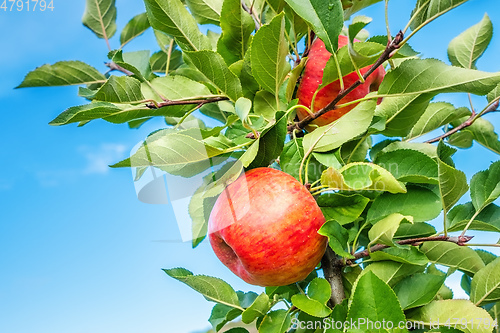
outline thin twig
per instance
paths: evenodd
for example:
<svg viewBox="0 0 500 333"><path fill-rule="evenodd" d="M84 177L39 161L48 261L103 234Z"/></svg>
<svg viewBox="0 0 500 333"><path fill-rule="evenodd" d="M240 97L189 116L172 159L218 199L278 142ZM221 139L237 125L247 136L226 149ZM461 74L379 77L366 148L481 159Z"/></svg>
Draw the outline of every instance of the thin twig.
<svg viewBox="0 0 500 333"><path fill-rule="evenodd" d="M478 114L477 113L473 111L471 115L466 121L447 132L433 139L431 139L424 142L428 143L434 143L439 141L450 136L455 133L463 129L472 125L477 119L483 115L491 112L495 112L499 106L499 101L497 100L489 105L485 110Z"/></svg>
<svg viewBox="0 0 500 333"><path fill-rule="evenodd" d="M473 236L462 236L454 237L441 235L443 236L436 236L424 237L409 239L401 240L396 242L397 244L402 245L411 245L415 246L421 244L422 242L435 241L445 241L454 243L458 245L463 246L473 238ZM353 264L355 260L361 259L361 258L369 256L371 253L382 250L390 246L382 244L377 244L368 249L358 252L354 254L354 258L346 261L347 264ZM343 259L337 259L335 264L339 264L343 263Z"/></svg>
<svg viewBox="0 0 500 333"><path fill-rule="evenodd" d="M241 3L242 8L248 13L249 13L252 18L254 21L255 25L255 29L256 31L260 29L261 23L255 14L255 13L253 10L253 8L249 8L244 1L245 0L242 0Z"/></svg>
<svg viewBox="0 0 500 333"><path fill-rule="evenodd" d="M157 103L156 105L153 103L146 104L146 107L153 109L175 105L185 105L198 104L198 108L204 105L205 104L212 103L220 101L229 100L229 98L224 96L219 96L217 97L209 98L205 99L185 100L167 100L163 102Z"/></svg>
<svg viewBox="0 0 500 333"><path fill-rule="evenodd" d="M114 70L119 71L129 76L133 75L134 74L130 71L120 66L114 62L108 62L104 64L112 71Z"/></svg>
<svg viewBox="0 0 500 333"><path fill-rule="evenodd" d="M335 99L331 101L328 105L311 115L306 116L305 118L300 121L288 126L288 131L289 133L295 130L301 130L305 128L308 124L319 117L328 112L335 109L337 104L347 95L355 89L362 84L362 79L358 80L345 90L340 92ZM404 37L401 31L390 41L389 41L384 51L377 60L363 76L363 80L365 80L380 66L386 61L392 57L394 51L399 48L400 44Z"/></svg>

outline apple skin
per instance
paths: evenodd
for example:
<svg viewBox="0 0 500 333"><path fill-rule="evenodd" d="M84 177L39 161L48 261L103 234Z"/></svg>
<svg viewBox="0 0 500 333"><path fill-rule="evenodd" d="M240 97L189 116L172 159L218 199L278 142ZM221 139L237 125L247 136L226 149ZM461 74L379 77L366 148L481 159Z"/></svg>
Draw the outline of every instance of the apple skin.
<svg viewBox="0 0 500 333"><path fill-rule="evenodd" d="M228 186L218 198L212 210L209 220L208 229L210 243L218 259L235 274L250 284L262 286L280 286L304 280L320 261L326 249L327 238L316 233L326 220L314 198L304 186L293 177L281 171L270 168L257 168L249 171Z"/></svg>
<svg viewBox="0 0 500 333"><path fill-rule="evenodd" d="M324 68L331 55L321 40L317 38L312 43L303 75L297 91L298 103L306 106L310 108L313 96L322 81L323 73ZM362 98L372 91L377 90L385 75L385 71L382 67L378 67L367 79L366 81L344 97L338 104L342 104ZM329 104L338 94L340 90L340 81L338 80L331 83L320 90L316 96L314 103L314 113ZM310 123L319 126L324 126L338 119L356 106L357 104L347 106L327 112ZM354 72L343 77L344 87L347 88L357 81L359 76ZM347 44L349 39L345 36L339 36L339 49ZM300 120L304 118L308 115L307 111L301 109L297 109L297 114ZM359 70L363 76L371 66L367 66ZM309 126L307 130L314 130L315 127Z"/></svg>

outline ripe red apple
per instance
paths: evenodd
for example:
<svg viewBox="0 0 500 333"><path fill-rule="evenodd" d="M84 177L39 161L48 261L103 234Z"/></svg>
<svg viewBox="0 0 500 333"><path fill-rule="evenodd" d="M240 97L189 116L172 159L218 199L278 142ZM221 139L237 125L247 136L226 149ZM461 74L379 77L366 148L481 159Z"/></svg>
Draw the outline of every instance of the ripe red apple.
<svg viewBox="0 0 500 333"><path fill-rule="evenodd" d="M324 43L319 38L312 43L303 75L297 91L297 96L299 100L299 104L311 107L313 96L322 81L324 67L332 54L326 50ZM343 98L338 104L342 104L359 99L367 95L369 92L377 90L385 75L385 71L382 67L378 67L367 79L364 83L359 86ZM319 91L314 101L314 112L318 111L330 103L338 94L340 90L340 81L338 80L326 86ZM356 103L348 106L330 111L310 123L320 126L324 126L339 118L355 107ZM344 87L347 88L359 79L357 73L353 72L343 77ZM347 44L349 39L345 36L339 36L339 49ZM300 120L307 116L307 111L298 108L297 113ZM365 74L371 66L367 66L360 70L362 74ZM307 129L315 129L311 127Z"/></svg>
<svg viewBox="0 0 500 333"><path fill-rule="evenodd" d="M215 253L222 263L238 276L248 283L263 286L281 286L303 280L318 264L326 249L327 238L316 233L326 220L314 198L304 186L293 177L279 170L268 168L257 168L249 171L228 186L218 198L210 215L208 229L210 242Z"/></svg>

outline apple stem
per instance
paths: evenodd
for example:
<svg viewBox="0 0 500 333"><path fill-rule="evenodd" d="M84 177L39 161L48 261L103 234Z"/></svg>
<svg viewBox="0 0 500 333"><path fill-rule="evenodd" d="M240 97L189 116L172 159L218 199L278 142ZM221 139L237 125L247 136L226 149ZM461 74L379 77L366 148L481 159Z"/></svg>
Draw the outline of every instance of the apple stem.
<svg viewBox="0 0 500 333"><path fill-rule="evenodd" d="M293 124L289 125L287 129L289 133L291 133L296 130L301 131L312 121L316 119L322 115L330 111L335 109L337 104L347 95L355 89L360 85L380 66L386 61L389 60L394 53L399 47L404 38L403 32L399 30L399 33L390 41L388 43L384 51L377 60L363 76L349 87L338 94L336 98L323 108L316 112L312 115L309 115L301 120Z"/></svg>

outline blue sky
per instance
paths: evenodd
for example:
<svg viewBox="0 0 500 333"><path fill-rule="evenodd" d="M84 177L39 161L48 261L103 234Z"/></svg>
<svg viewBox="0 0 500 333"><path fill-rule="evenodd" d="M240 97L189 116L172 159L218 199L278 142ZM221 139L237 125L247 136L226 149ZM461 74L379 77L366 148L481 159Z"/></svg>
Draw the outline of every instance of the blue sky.
<svg viewBox="0 0 500 333"><path fill-rule="evenodd" d="M97 121L81 128L75 126L53 127L47 123L67 107L85 103L76 94L76 87L43 88L14 90L27 72L43 64L64 60L82 60L104 72L107 50L105 42L97 39L80 23L85 1L54 1L54 12L0 12L0 74L0 101L3 124L0 147L0 286L0 332L19 333L83 333L190 332L206 328L212 305L186 286L167 277L160 269L183 266L197 273L223 277L237 289L259 291L236 278L217 261L207 241L193 251L189 243L182 243L171 206L165 205L150 205L142 203L137 199L130 170L108 169L107 165L127 156L133 147L150 132L163 125L161 121L151 121L138 130L130 130L126 126ZM487 11L496 29L500 29L500 10L495 1L472 0L425 28L410 43L425 56L446 60L446 46L452 38L466 28L480 21ZM498 160L498 156L481 147L457 153L457 167L465 171L469 178L477 170L486 168L490 162ZM414 1L393 1L391 5L390 18L393 32L405 26ZM489 49L477 64L480 69L500 72L500 39L496 33ZM125 25L128 19L144 10L142 2L118 0L118 32ZM377 19L368 27L372 35L385 33L383 22L383 6L379 4L362 13ZM150 31L142 38L129 44L128 51L157 48ZM457 106L467 106L467 100L451 95L446 98ZM498 113L486 117L499 127ZM484 106L484 98L476 98L477 107ZM110 42L118 48L118 34Z"/></svg>

